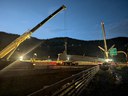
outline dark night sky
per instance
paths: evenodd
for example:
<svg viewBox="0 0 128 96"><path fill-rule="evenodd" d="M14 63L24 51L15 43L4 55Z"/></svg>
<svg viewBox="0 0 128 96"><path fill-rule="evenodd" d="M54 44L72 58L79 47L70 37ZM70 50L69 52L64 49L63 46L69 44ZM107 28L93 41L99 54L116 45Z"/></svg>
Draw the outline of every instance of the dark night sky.
<svg viewBox="0 0 128 96"><path fill-rule="evenodd" d="M34 33L32 36L40 39L44 39L58 37L69 37L84 40L93 40L102 39L101 22L102 21L104 21L105 25L106 33L107 38L110 38L123 36L128 37L128 0L0 0L0 31L4 31L10 33L18 34L22 34L33 27L38 23L44 19L62 5L64 4L67 8L66 10L60 13L55 17Z"/></svg>

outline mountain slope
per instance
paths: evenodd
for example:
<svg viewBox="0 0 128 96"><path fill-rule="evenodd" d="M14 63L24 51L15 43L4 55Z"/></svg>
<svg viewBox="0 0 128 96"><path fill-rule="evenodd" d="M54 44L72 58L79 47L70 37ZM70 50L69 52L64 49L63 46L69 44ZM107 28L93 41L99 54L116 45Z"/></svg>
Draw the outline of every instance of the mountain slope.
<svg viewBox="0 0 128 96"><path fill-rule="evenodd" d="M55 38L44 40L37 39L32 37L32 38L29 39L23 42L17 49L13 55L12 58L16 58L20 56L21 55L26 54L26 58L30 58L33 57L33 54L36 53L38 54L37 58L44 59L45 59L49 56L51 56L51 58L57 58L57 56L58 54L63 52L64 50L64 42L66 41L68 42L67 46L68 54L75 55L82 55L89 56L102 57L104 56L103 53L98 47L99 46L103 47L103 40L99 40L87 41L74 39L66 37L61 38ZM109 49L114 43L117 50L119 50L127 52L128 44L128 38L126 37L117 37L119 38L115 38L107 40L107 44ZM0 32L0 50L2 50L4 48L11 42L19 36L19 35L4 33L6 32ZM120 58L124 58L124 55L120 55L123 56Z"/></svg>

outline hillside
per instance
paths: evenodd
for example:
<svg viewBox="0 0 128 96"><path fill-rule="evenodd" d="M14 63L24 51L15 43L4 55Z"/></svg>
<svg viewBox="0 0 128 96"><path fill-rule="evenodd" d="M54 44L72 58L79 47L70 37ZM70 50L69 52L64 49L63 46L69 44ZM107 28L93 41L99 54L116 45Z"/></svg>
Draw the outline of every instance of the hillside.
<svg viewBox="0 0 128 96"><path fill-rule="evenodd" d="M66 37L61 38L54 38L45 40L41 40L36 38L31 37L33 38L28 39L19 46L15 52L12 57L13 59L19 57L21 55L26 54L26 58L30 58L34 56L32 55L35 53L37 53L37 58L44 59L45 59L49 56L51 56L51 58L57 58L57 54L62 53L64 50L64 42L67 41L68 43L68 54L75 55L81 55L97 57L103 57L103 52L97 47L99 46L103 47L103 40L99 40L87 41L74 39ZM128 44L128 38L126 37L117 37L119 38L115 38L107 40L108 48L110 48L114 43L117 50L119 50L127 52ZM20 35L13 34L9 34L4 32L0 32L0 50L1 50L5 47L11 42L19 36ZM119 57L118 59L126 58L122 55L121 54L115 57Z"/></svg>

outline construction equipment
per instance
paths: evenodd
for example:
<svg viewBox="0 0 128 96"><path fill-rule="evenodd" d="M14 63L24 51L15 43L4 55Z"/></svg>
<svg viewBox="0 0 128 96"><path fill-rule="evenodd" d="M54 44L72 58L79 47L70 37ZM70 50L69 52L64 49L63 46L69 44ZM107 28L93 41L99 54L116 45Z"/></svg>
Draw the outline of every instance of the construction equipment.
<svg viewBox="0 0 128 96"><path fill-rule="evenodd" d="M76 65L77 67L78 63L74 61L57 61L57 64L55 65L62 65L71 66Z"/></svg>
<svg viewBox="0 0 128 96"><path fill-rule="evenodd" d="M63 5L53 13L50 15L45 19L38 24L29 31L24 33L24 34L19 37L12 42L1 51L0 52L0 59L4 58L6 56L10 53L10 54L7 59L11 58L10 57L21 43L25 41L26 39L30 37L33 32L34 32L48 21L56 15L61 11L65 9L66 7Z"/></svg>

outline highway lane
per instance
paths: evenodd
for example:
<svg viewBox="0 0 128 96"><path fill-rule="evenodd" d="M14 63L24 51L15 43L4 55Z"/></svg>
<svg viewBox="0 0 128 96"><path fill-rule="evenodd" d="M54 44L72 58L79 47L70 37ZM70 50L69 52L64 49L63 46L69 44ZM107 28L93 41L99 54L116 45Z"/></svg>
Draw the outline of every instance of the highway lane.
<svg viewBox="0 0 128 96"><path fill-rule="evenodd" d="M33 63L29 61L29 62L24 61L26 62L16 61L14 63L13 61L10 65L9 63L9 66L6 67L4 71L8 71L9 69L9 71L18 70L26 70L30 69L28 70L33 69L49 69L47 68L51 69L55 69L66 68L82 68L82 67L87 65L89 66L92 65L90 66L97 65L97 63L91 62L79 61L75 61L80 65L76 66L61 66L63 65L58 66L52 63L46 62L42 61L44 62L39 61L33 62Z"/></svg>
<svg viewBox="0 0 128 96"><path fill-rule="evenodd" d="M33 65L32 63L24 62L16 62L14 63L8 67L3 70L0 71L0 75L3 76L7 77L10 76L17 76L30 75L49 73L54 73L59 71L60 70L68 71L70 70L74 71L72 70L76 71L74 70L78 71L76 70L82 70L92 67L92 64L90 67L90 65L86 65L85 67L85 65L71 66L60 66L54 65L44 64L40 64L36 65L38 64Z"/></svg>

